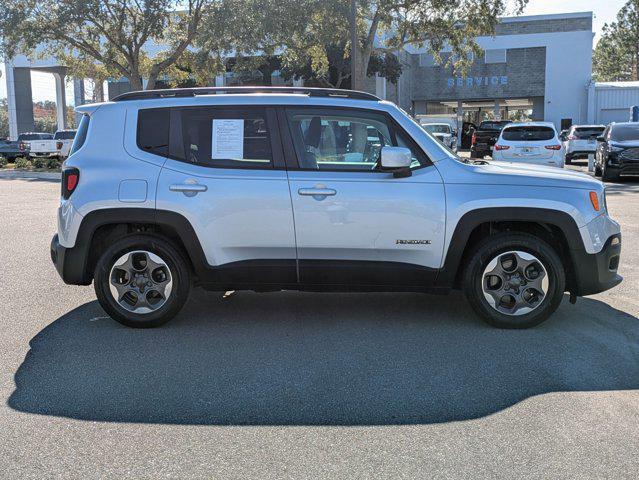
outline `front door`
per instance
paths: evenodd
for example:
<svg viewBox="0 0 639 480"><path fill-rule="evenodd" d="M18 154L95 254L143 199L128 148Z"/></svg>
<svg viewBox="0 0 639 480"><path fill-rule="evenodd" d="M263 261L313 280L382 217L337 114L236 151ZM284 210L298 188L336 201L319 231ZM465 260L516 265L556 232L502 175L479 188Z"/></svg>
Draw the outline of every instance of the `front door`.
<svg viewBox="0 0 639 480"><path fill-rule="evenodd" d="M442 180L438 172L426 156L389 115L362 109L297 107L286 109L280 120L288 125L294 147L287 155L295 155L295 162L289 162L289 180L295 219L300 284L348 287L395 287L399 288L426 287L433 282L442 259L445 223L445 200ZM381 171L379 167L380 151L385 145L409 147L413 153L412 177L396 179L392 173Z"/></svg>

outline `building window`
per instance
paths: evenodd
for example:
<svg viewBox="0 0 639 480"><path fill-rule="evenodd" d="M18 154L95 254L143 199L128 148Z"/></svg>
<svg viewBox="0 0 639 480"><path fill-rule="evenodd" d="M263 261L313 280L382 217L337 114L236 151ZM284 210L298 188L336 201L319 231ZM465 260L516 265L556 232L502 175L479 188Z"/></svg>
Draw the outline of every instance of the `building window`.
<svg viewBox="0 0 639 480"><path fill-rule="evenodd" d="M507 51L506 49L486 49L485 52L485 63L487 64L506 63Z"/></svg>
<svg viewBox="0 0 639 480"><path fill-rule="evenodd" d="M423 53L419 55L419 66L422 67L432 67L436 65L436 63L433 55L429 53Z"/></svg>

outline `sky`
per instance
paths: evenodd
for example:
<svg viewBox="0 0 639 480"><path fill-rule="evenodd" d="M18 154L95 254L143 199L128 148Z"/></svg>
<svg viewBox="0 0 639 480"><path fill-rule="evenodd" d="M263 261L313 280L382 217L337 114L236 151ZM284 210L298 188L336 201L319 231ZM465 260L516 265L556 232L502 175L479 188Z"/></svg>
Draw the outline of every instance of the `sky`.
<svg viewBox="0 0 639 480"><path fill-rule="evenodd" d="M525 15L537 15L558 13L579 12L590 11L594 12L594 20L593 29L595 33L595 45L599 37L603 24L613 22L617 13L627 0L530 0L523 13ZM52 74L37 72L32 72L32 92L34 101L50 100L55 101L55 86ZM6 97L6 85L3 64L0 64L2 75L0 79L0 98ZM73 104L73 94L70 84L67 88L67 101L69 105Z"/></svg>

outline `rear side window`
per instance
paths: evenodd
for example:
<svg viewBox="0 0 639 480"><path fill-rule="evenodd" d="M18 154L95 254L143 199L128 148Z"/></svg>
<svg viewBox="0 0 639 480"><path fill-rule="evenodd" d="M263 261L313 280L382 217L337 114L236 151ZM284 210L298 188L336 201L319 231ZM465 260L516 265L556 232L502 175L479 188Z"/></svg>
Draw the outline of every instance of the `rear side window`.
<svg viewBox="0 0 639 480"><path fill-rule="evenodd" d="M478 127L482 130L490 130L499 131L503 129L503 128L511 122L506 122L495 121L491 122L481 122L480 126Z"/></svg>
<svg viewBox="0 0 639 480"><path fill-rule="evenodd" d="M273 168L272 139L265 108L243 108L199 107L197 108L172 108L171 113L171 125L169 158L208 167L227 168Z"/></svg>
<svg viewBox="0 0 639 480"><path fill-rule="evenodd" d="M89 115L84 114L81 119L70 151L69 155L71 155L81 148L84 145L87 135L90 119Z"/></svg>
<svg viewBox="0 0 639 480"><path fill-rule="evenodd" d="M138 147L143 150L156 155L164 156L168 155L170 108L156 108L154 109L143 109L138 111L137 142Z"/></svg>
<svg viewBox="0 0 639 480"><path fill-rule="evenodd" d="M555 130L549 127L541 126L520 126L516 127L505 128L502 133L502 139L509 141L545 141L552 140L555 136Z"/></svg>

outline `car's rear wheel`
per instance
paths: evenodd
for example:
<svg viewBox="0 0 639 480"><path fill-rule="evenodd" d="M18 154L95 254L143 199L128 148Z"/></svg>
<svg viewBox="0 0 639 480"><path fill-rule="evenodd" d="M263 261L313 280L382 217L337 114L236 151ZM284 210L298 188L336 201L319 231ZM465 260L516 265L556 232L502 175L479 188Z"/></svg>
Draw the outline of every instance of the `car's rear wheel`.
<svg viewBox="0 0 639 480"><path fill-rule="evenodd" d="M464 276L464 291L469 302L476 312L490 325L499 328L521 329L535 326L543 322L558 308L565 290L565 271L561 260L555 250L539 237L524 233L502 233L484 239L476 248L470 258Z"/></svg>
<svg viewBox="0 0 639 480"><path fill-rule="evenodd" d="M565 164L568 165L572 164L572 155L568 154L566 154L565 159Z"/></svg>
<svg viewBox="0 0 639 480"><path fill-rule="evenodd" d="M165 323L176 315L187 300L190 288L190 272L182 255L170 242L158 237L143 234L126 237L116 242L105 251L98 261L94 276L94 287L99 302L105 311L115 320L129 327L140 328L156 327Z"/></svg>

